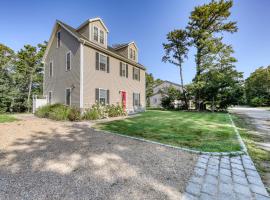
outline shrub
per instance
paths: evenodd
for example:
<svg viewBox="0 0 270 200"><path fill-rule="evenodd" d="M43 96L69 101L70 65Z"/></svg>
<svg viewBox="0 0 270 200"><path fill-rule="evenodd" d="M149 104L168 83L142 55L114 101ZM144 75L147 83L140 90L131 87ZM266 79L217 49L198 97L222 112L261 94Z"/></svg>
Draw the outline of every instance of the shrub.
<svg viewBox="0 0 270 200"><path fill-rule="evenodd" d="M80 110L78 108L74 107L70 108L68 115L68 119L71 121L79 121L81 118Z"/></svg>
<svg viewBox="0 0 270 200"><path fill-rule="evenodd" d="M109 117L113 117L122 116L126 115L126 111L125 113L123 106L120 106L118 103L115 107L115 105L107 105L106 111L107 111Z"/></svg>
<svg viewBox="0 0 270 200"><path fill-rule="evenodd" d="M89 108L91 109L87 109L84 114L83 117L83 119L88 120L95 120L100 119L100 116L97 110L93 109Z"/></svg>
<svg viewBox="0 0 270 200"><path fill-rule="evenodd" d="M262 106L266 104L267 100L261 97L256 97L250 100L252 101L250 102L252 106Z"/></svg>

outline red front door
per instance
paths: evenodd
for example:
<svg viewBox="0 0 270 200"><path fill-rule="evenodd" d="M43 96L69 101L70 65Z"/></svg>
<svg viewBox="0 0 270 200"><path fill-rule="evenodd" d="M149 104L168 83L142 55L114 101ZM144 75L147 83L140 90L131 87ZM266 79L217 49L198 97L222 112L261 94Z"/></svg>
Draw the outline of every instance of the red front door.
<svg viewBox="0 0 270 200"><path fill-rule="evenodd" d="M122 104L125 111L126 109L126 92L124 91L121 92L122 100Z"/></svg>

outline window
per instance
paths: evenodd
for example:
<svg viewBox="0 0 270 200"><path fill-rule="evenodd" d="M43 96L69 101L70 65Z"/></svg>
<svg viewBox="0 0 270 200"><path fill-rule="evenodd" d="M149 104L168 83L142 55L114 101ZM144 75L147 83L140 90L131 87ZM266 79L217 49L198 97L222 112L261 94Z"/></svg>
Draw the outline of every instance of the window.
<svg viewBox="0 0 270 200"><path fill-rule="evenodd" d="M154 103L157 103L157 98L154 98Z"/></svg>
<svg viewBox="0 0 270 200"><path fill-rule="evenodd" d="M49 91L48 96L48 103L51 104L52 100L52 93L53 92Z"/></svg>
<svg viewBox="0 0 270 200"><path fill-rule="evenodd" d="M100 54L100 61L99 66L100 64L100 70L102 71L106 71L107 60L107 56L106 56L102 54Z"/></svg>
<svg viewBox="0 0 270 200"><path fill-rule="evenodd" d="M61 43L61 32L59 32L61 31L57 32L57 48L59 48Z"/></svg>
<svg viewBox="0 0 270 200"><path fill-rule="evenodd" d="M71 67L71 52L69 52L71 51L67 52L66 57L66 71L70 71Z"/></svg>
<svg viewBox="0 0 270 200"><path fill-rule="evenodd" d="M140 81L140 69L133 67L133 79L136 80Z"/></svg>
<svg viewBox="0 0 270 200"><path fill-rule="evenodd" d="M53 64L52 60L49 64L49 76L52 77L53 75Z"/></svg>
<svg viewBox="0 0 270 200"><path fill-rule="evenodd" d="M128 78L128 64L121 62L120 63L120 76Z"/></svg>
<svg viewBox="0 0 270 200"><path fill-rule="evenodd" d="M130 55L129 56L131 60L133 57L133 51L130 47L129 51Z"/></svg>
<svg viewBox="0 0 270 200"><path fill-rule="evenodd" d="M140 93L133 93L133 106L140 106Z"/></svg>
<svg viewBox="0 0 270 200"><path fill-rule="evenodd" d="M104 105L105 104L109 104L109 90L98 88L96 88L96 102L97 102Z"/></svg>
<svg viewBox="0 0 270 200"><path fill-rule="evenodd" d="M103 44L104 44L104 33L101 29L100 31L100 43Z"/></svg>
<svg viewBox="0 0 270 200"><path fill-rule="evenodd" d="M136 52L137 51L133 50L133 60L136 60Z"/></svg>
<svg viewBox="0 0 270 200"><path fill-rule="evenodd" d="M65 93L66 98L65 103L66 101L66 105L70 106L71 104L71 89L69 88L66 89L66 95Z"/></svg>
<svg viewBox="0 0 270 200"><path fill-rule="evenodd" d="M98 42L98 28L96 27L94 27L94 40Z"/></svg>

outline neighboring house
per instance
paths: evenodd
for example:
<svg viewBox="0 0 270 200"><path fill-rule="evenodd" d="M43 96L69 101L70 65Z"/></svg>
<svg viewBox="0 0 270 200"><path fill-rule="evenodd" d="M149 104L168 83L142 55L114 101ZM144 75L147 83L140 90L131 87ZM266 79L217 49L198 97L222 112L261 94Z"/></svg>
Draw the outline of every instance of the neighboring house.
<svg viewBox="0 0 270 200"><path fill-rule="evenodd" d="M44 88L43 92L47 99L48 103L61 103L80 108L82 112L97 102L105 104L123 104L128 113L132 112L143 111L145 108L145 67L138 63L138 49L134 41L132 42L111 47L108 44L108 36L109 32L103 21L99 18L96 18L88 20L75 29L60 21L56 21L43 59L45 69L44 78Z"/></svg>
<svg viewBox="0 0 270 200"><path fill-rule="evenodd" d="M168 81L163 81L162 83L155 86L154 86L153 90L153 94L150 98L150 107L161 107L161 103L162 95L166 95L167 91L169 87L173 87L178 90L181 91L182 91L182 89L181 85ZM178 106L176 105L182 102L180 101L175 101L175 106Z"/></svg>

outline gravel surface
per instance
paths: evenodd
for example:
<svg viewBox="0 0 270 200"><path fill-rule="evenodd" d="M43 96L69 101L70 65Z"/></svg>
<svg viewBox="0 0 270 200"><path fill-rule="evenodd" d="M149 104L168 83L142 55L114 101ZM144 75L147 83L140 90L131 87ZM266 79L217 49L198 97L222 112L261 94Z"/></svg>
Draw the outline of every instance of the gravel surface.
<svg viewBox="0 0 270 200"><path fill-rule="evenodd" d="M143 142L115 135L95 131L86 123L55 122L44 119L38 119L34 117L21 115L21 121L14 122L10 123L0 124L0 199L120 199L180 199L185 190L186 184L191 176L198 157L197 155L158 145Z"/></svg>

